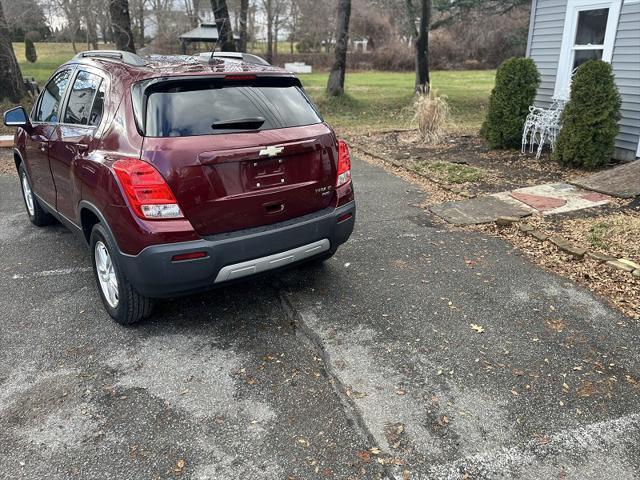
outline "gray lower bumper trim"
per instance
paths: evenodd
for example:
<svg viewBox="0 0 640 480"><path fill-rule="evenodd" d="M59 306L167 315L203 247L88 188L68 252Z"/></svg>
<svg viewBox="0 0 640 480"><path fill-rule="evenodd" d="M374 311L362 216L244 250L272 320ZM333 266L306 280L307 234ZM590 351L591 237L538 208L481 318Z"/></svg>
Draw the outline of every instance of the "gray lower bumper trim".
<svg viewBox="0 0 640 480"><path fill-rule="evenodd" d="M239 278L274 269L317 255L330 249L330 242L327 238L294 249L260 258L231 265L223 267L218 274L214 283L218 283Z"/></svg>

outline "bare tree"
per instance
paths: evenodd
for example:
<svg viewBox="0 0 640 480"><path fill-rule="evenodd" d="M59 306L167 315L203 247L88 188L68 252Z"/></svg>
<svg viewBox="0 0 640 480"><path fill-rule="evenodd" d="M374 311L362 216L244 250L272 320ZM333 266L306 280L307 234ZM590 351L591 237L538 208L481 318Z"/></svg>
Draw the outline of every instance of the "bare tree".
<svg viewBox="0 0 640 480"><path fill-rule="evenodd" d="M101 35L104 42L107 43L111 42L112 38L112 34L111 23L108 6L102 3L100 7L97 12L97 24Z"/></svg>
<svg viewBox="0 0 640 480"><path fill-rule="evenodd" d="M282 24L281 19L284 12L285 3L284 0L262 0L262 7L266 18L267 36L267 47L266 58L269 63L272 63L274 57L277 53L278 34Z"/></svg>
<svg viewBox="0 0 640 480"><path fill-rule="evenodd" d="M86 29L86 37L87 49L98 49L97 19L97 14L99 9L98 0L87 0L83 14L83 18Z"/></svg>
<svg viewBox="0 0 640 480"><path fill-rule="evenodd" d="M130 11L132 24L138 44L142 48L145 44L145 24L146 12L149 0L130 0Z"/></svg>
<svg viewBox="0 0 640 480"><path fill-rule="evenodd" d="M131 29L128 0L109 0L110 14L111 18L115 44L117 49L136 53L133 36Z"/></svg>
<svg viewBox="0 0 640 480"><path fill-rule="evenodd" d="M2 4L0 1L0 100L7 99L17 103L25 94L25 88L21 73L11 41L8 28L4 14Z"/></svg>
<svg viewBox="0 0 640 480"><path fill-rule="evenodd" d="M262 0L262 3L267 23L267 43L266 58L267 62L272 63L274 54L273 47L273 26L275 14L274 4L276 0Z"/></svg>
<svg viewBox="0 0 640 480"><path fill-rule="evenodd" d="M294 52L294 44L297 39L297 35L299 27L300 12L300 8L297 0L290 0L290 9L289 16L288 25L290 32L289 40L290 44L290 53L293 54Z"/></svg>
<svg viewBox="0 0 640 480"><path fill-rule="evenodd" d="M211 0L211 4L218 32L219 43L223 51L236 51L236 48L233 35L232 26L230 19L229 12L226 0Z"/></svg>
<svg viewBox="0 0 640 480"><path fill-rule="evenodd" d="M273 46L274 56L277 56L278 52L279 36L280 30L285 23L285 26L287 21L283 22L283 18L286 18L287 8L287 0L275 0L274 3L275 10L274 15L273 30L274 28L274 42Z"/></svg>
<svg viewBox="0 0 640 480"><path fill-rule="evenodd" d="M339 0L338 6L337 25L337 34L335 52L335 60L328 79L327 88L327 94L331 96L342 96L344 93L344 86L348 44L349 25L351 13L351 0Z"/></svg>
<svg viewBox="0 0 640 480"><path fill-rule="evenodd" d="M414 0L406 0L409 18L413 19L415 32L416 75L415 90L419 93L428 93L430 88L429 53L429 34L432 8L431 4L431 0L419 0L420 4L420 13L416 12L414 4Z"/></svg>
<svg viewBox="0 0 640 480"><path fill-rule="evenodd" d="M150 4L150 8L155 18L157 36L164 35L169 30L170 14L171 12L172 0L149 0ZM144 20L144 11L143 13L143 22Z"/></svg>
<svg viewBox="0 0 640 480"><path fill-rule="evenodd" d="M248 38L248 22L249 4L249 0L240 0L239 28L239 50L242 52L246 52L247 48Z"/></svg>
<svg viewBox="0 0 640 480"><path fill-rule="evenodd" d="M79 0L57 0L57 4L67 21L67 25L74 53L77 53L76 38L81 29L81 22L82 18L81 11L81 5L79 4Z"/></svg>
<svg viewBox="0 0 640 480"><path fill-rule="evenodd" d="M189 19L190 25L194 28L198 27L200 23L200 0L184 0L186 14Z"/></svg>

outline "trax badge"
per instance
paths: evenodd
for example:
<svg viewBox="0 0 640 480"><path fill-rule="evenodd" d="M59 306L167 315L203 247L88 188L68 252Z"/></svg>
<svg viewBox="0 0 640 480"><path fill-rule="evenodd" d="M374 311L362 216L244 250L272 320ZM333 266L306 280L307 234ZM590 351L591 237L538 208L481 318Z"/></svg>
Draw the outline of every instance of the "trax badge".
<svg viewBox="0 0 640 480"><path fill-rule="evenodd" d="M320 194L322 194L322 196L325 196L330 194L332 189L331 185L327 186L326 186L315 189L315 193Z"/></svg>
<svg viewBox="0 0 640 480"><path fill-rule="evenodd" d="M270 146L266 148L261 150L260 149L259 155L261 156L265 156L274 157L279 154L284 150L284 147L280 147Z"/></svg>

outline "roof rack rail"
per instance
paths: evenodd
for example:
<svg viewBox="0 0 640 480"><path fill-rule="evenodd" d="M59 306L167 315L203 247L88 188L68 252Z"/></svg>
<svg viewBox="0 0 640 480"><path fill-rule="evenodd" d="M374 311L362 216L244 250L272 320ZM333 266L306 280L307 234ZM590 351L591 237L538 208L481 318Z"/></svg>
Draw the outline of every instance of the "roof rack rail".
<svg viewBox="0 0 640 480"><path fill-rule="evenodd" d="M114 60L118 60L128 65L142 67L146 65L144 59L136 54L130 52L117 50L91 50L78 53L74 58L76 59L91 58L100 58Z"/></svg>
<svg viewBox="0 0 640 480"><path fill-rule="evenodd" d="M265 59L256 55L240 52L226 52L222 51L220 52L204 52L197 55L202 60L208 60L212 58L225 58L239 60L247 63L266 66L271 66Z"/></svg>

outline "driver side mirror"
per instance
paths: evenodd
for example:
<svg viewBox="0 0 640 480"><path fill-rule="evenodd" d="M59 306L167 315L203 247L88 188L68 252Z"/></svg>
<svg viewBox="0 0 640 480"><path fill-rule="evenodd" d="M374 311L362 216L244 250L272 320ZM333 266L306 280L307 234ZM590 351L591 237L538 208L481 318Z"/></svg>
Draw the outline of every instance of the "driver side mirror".
<svg viewBox="0 0 640 480"><path fill-rule="evenodd" d="M28 114L22 106L18 106L5 112L4 115L4 124L9 127L25 127L30 125L30 120Z"/></svg>

